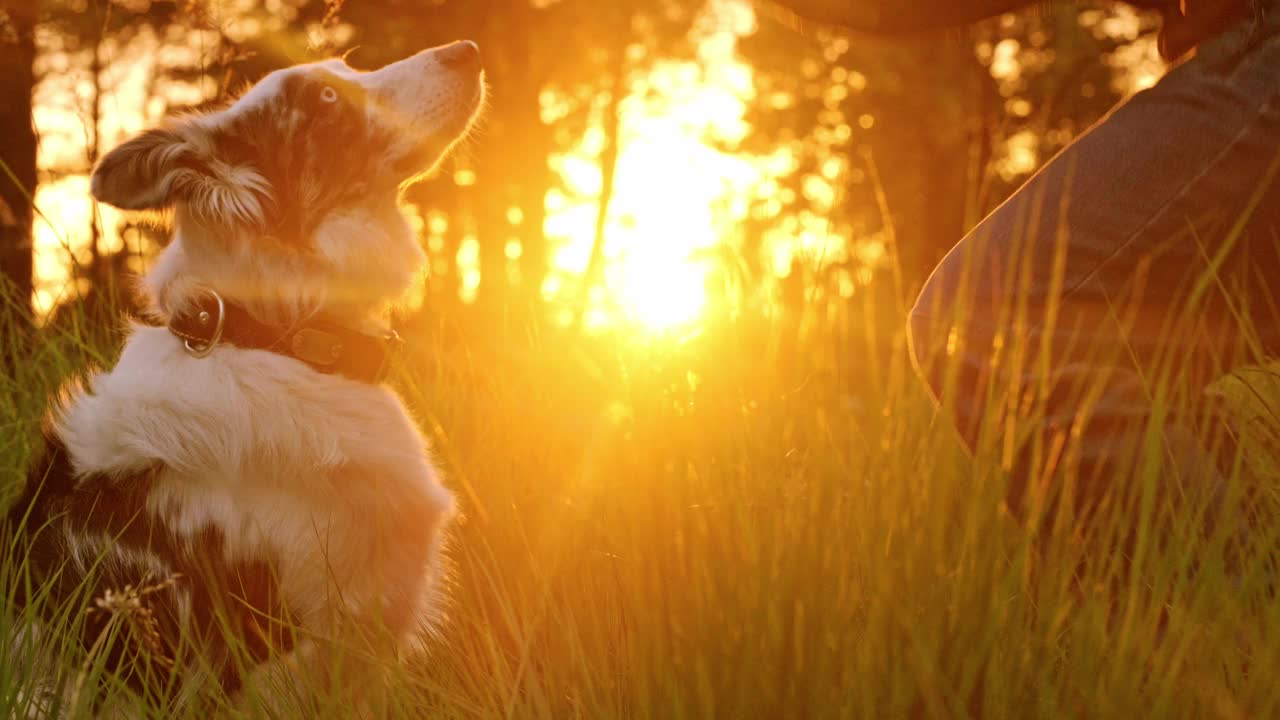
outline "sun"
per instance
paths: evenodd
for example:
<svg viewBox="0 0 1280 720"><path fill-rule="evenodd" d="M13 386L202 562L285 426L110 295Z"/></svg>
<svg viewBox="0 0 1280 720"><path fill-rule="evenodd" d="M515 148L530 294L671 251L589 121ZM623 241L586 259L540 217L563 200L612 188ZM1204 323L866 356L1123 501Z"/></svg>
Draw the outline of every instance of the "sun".
<svg viewBox="0 0 1280 720"><path fill-rule="evenodd" d="M662 257L659 253L643 257L630 259L620 265L610 289L628 319L655 331L671 330L691 325L701 317L707 305L705 268L687 258L675 257Z"/></svg>
<svg viewBox="0 0 1280 720"><path fill-rule="evenodd" d="M744 197L760 176L752 165L712 147L677 119L668 116L632 118L630 135L619 156L614 199L611 203L604 244L603 293L595 297L589 324L597 328L621 322L659 332L694 324L708 308L707 285L714 267L706 258L717 256L715 250L734 229L738 218L726 206L733 197ZM566 164L564 176L575 194L589 199L550 215L547 226L548 236L561 242L555 257L556 268L570 275L582 275L595 242L595 193L600 181L597 169L591 164Z"/></svg>
<svg viewBox="0 0 1280 720"><path fill-rule="evenodd" d="M750 211L747 199L755 195L765 174L759 163L725 148L741 141L751 131L745 117L754 93L751 69L736 56L736 42L753 21L749 6L720 3L745 14L701 39L697 60L663 62L639 79L631 97L621 103L618 157L604 231L604 288L593 300L588 324L597 328L621 322L659 333L696 324L708 310L708 284L715 268L710 260L738 228ZM599 127L588 131L579 146L552 161L566 187L549 195L546 235L558 247L552 257L555 270L569 276L583 276L596 241L596 222L604 181L597 158L604 145ZM661 93L645 92L660 87Z"/></svg>

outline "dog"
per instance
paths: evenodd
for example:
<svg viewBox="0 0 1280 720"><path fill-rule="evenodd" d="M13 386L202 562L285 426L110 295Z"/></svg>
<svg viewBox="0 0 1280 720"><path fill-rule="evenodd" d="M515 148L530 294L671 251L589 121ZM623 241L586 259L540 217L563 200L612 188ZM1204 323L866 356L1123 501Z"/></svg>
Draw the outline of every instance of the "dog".
<svg viewBox="0 0 1280 720"><path fill-rule="evenodd" d="M103 157L91 176L91 192L98 200L127 210L173 211L174 236L141 284L157 325L133 327L116 366L64 387L45 422L45 446L6 522L15 548L25 555L27 581L18 580L17 605L34 604L28 589L47 595L47 610L79 602L85 609L83 640L133 686L177 704L212 679L234 696L266 666L326 676L339 649L385 657L421 648L441 618L445 531L455 507L426 444L399 398L380 381L398 339L381 320L421 269L425 257L397 204L400 187L425 175L472 129L486 98L479 47L466 40L419 53L372 72L359 72L336 59L271 72L224 110L170 120L127 141ZM102 636L122 616L126 621L109 644Z"/></svg>

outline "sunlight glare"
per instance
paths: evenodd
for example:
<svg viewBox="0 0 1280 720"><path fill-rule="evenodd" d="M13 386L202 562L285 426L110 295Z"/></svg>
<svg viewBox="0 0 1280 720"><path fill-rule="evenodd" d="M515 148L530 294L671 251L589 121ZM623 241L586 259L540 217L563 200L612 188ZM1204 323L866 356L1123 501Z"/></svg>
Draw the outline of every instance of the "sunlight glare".
<svg viewBox="0 0 1280 720"><path fill-rule="evenodd" d="M611 283L611 291L631 319L653 330L666 330L686 325L697 319L703 313L707 301L705 288L706 278L705 268L682 257L665 257L659 253L630 259L621 265L616 283Z"/></svg>
<svg viewBox="0 0 1280 720"><path fill-rule="evenodd" d="M605 226L603 306L588 310L587 326L600 327L624 319L657 333L694 323L708 309L707 285L712 267L705 259L748 213L748 203L734 201L751 195L764 177L761 165L715 145L738 143L750 131L744 117L754 93L751 71L737 56L737 39L751 30L754 17L748 5L730 1L716 2L713 26L700 40L697 62L664 62L633 82L631 95L623 103L614 192ZM554 256L554 270L569 276L586 271L595 241L595 224L603 182L598 156L602 142L597 127L586 134L577 148L552 160L565 185L565 192L554 191L548 198L547 235L559 244Z"/></svg>

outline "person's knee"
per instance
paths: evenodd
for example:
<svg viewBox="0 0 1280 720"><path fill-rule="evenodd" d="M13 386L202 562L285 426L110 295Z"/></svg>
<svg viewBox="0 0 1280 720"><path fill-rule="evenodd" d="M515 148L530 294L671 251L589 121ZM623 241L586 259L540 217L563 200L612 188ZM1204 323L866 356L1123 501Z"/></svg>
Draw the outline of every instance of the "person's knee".
<svg viewBox="0 0 1280 720"><path fill-rule="evenodd" d="M991 348L992 331L967 312L960 296L948 290L948 285L938 280L938 274L926 284L908 317L908 346L912 362L918 375L936 403L950 415L967 443L972 446L984 409L987 356L979 348Z"/></svg>
<svg viewBox="0 0 1280 720"><path fill-rule="evenodd" d="M908 315L907 328L907 338L910 357L913 365L918 376L932 387L928 368L931 364L931 353L928 349L931 344L929 340L934 324L929 314L921 309L918 301Z"/></svg>
<svg viewBox="0 0 1280 720"><path fill-rule="evenodd" d="M945 353L945 339L940 344L938 336L941 330L938 313L941 299L938 295L937 283L930 281L922 291L915 304L909 313L907 321L907 338L910 357L917 374L930 388L936 399L940 399L943 389L941 380L943 375L940 371L942 357Z"/></svg>

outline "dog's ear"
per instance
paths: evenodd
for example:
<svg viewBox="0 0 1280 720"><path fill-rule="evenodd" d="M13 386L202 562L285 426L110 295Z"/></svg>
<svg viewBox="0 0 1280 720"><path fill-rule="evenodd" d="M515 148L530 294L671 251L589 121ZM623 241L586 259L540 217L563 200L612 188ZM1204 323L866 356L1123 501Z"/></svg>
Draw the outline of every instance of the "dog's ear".
<svg viewBox="0 0 1280 720"><path fill-rule="evenodd" d="M217 158L212 141L205 141L198 126L187 125L149 130L127 141L104 156L93 172L90 192L98 200L126 210L160 209L185 201L196 217L260 226L264 223L265 208L271 205L270 185L256 169L249 165L234 165Z"/></svg>
<svg viewBox="0 0 1280 720"><path fill-rule="evenodd" d="M127 210L157 209L169 206L210 174L207 164L202 161L195 147L178 133L170 129L152 129L134 137L111 151L100 160L92 175L91 194L100 201Z"/></svg>

